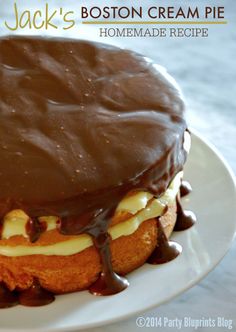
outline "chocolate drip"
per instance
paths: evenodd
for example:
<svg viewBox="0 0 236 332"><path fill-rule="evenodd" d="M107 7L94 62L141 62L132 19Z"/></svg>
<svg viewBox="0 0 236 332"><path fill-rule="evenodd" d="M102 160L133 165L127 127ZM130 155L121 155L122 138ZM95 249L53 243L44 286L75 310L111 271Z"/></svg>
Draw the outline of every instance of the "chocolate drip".
<svg viewBox="0 0 236 332"><path fill-rule="evenodd" d="M150 257L148 258L147 262L153 265L166 263L174 259L180 254L182 250L181 246L177 243L173 241L169 241L166 236L162 226L159 218L157 218L157 226L158 230L157 245Z"/></svg>
<svg viewBox="0 0 236 332"><path fill-rule="evenodd" d="M76 229L76 234L86 233L92 236L94 244L99 253L102 265L102 271L97 280L89 289L92 294L97 295L109 295L118 293L125 289L129 285L128 281L124 278L117 275L113 270L111 260L110 246L109 245L110 241L110 237L107 231L109 223L111 219L114 214L115 209L114 202L110 204L110 208L104 211L98 209L92 216L89 212L80 217L80 223L76 222L76 217L72 218L63 218L60 223L59 230L64 234L74 234ZM90 223L87 221L90 220Z"/></svg>
<svg viewBox="0 0 236 332"><path fill-rule="evenodd" d="M19 292L19 303L25 306L35 307L36 306L43 306L49 304L55 300L55 299L54 295L50 292L42 288L39 283L38 280L35 279L32 284L30 288L21 292Z"/></svg>
<svg viewBox="0 0 236 332"><path fill-rule="evenodd" d="M176 223L174 229L174 231L182 231L187 229L193 226L196 221L196 217L194 213L192 211L184 210L183 210L182 206L178 197L176 198L177 210L177 218Z"/></svg>
<svg viewBox="0 0 236 332"><path fill-rule="evenodd" d="M6 287L4 283L0 282L0 308L7 308L12 307L18 304L18 297L16 292L15 291L11 291Z"/></svg>
<svg viewBox="0 0 236 332"><path fill-rule="evenodd" d="M189 182L187 181L182 181L180 188L180 196L182 197L186 196L190 193L192 192L192 188Z"/></svg>
<svg viewBox="0 0 236 332"><path fill-rule="evenodd" d="M18 291L11 291L6 287L4 283L0 283L0 308L7 308L18 305L19 304L26 306L41 306L49 304L54 301L55 297L52 293L42 288L39 283L37 279L36 278L33 282L33 283L29 289L22 291L16 292Z"/></svg>
<svg viewBox="0 0 236 332"><path fill-rule="evenodd" d="M46 223L40 223L38 220L38 218L29 218L27 222L25 227L27 235L28 235L30 240L32 243L37 241L42 233L45 231L46 231L46 227L47 227Z"/></svg>
<svg viewBox="0 0 236 332"><path fill-rule="evenodd" d="M90 293L97 295L110 295L118 293L122 291L127 288L129 284L126 278L120 276L116 274L113 270L111 260L110 246L109 245L110 239L107 233L102 233L94 239L95 246L99 252L101 258L103 269L95 283L90 286L89 289Z"/></svg>

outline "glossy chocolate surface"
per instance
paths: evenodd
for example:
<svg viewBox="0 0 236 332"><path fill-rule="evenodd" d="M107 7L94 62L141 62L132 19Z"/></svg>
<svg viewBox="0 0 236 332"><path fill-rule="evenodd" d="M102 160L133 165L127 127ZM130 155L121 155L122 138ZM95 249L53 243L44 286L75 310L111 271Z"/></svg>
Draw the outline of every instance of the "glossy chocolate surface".
<svg viewBox="0 0 236 332"><path fill-rule="evenodd" d="M158 195L164 192L173 176L182 168L186 158L186 154L183 148L183 136L186 126L183 116L183 103L178 89L173 85L171 80L149 61L133 52L90 42L70 40L22 37L5 37L0 40L0 181L0 216L15 207L20 207L27 211L31 217L48 214L54 214L62 216L80 215L91 210L103 209L105 204L110 205L111 195L119 200L126 191L135 188L146 189Z"/></svg>

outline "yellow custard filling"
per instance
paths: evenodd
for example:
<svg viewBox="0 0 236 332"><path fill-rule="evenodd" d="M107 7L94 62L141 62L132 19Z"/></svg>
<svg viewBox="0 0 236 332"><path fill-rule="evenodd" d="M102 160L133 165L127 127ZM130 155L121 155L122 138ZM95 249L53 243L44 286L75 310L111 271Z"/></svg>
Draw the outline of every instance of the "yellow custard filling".
<svg viewBox="0 0 236 332"><path fill-rule="evenodd" d="M154 198L153 195L147 192L138 192L134 195L125 197L117 207L116 212L126 212L134 215L127 220L110 227L108 231L112 239L114 240L122 236L127 236L135 232L142 223L146 220L157 217L162 215L164 210L165 206L174 203L180 187L183 174L183 172L179 172L175 177L164 194L158 198ZM57 255L64 256L76 254L93 245L92 238L86 234L82 234L72 238L54 244L46 245L22 245L13 246L1 245L1 239L0 242L0 255L13 257L39 254L46 255ZM13 210L4 217L3 222L2 239L8 239L13 236L19 235L27 237L25 227L29 217L21 210ZM54 216L40 217L38 221L44 221L47 225L47 231L55 229L58 218Z"/></svg>

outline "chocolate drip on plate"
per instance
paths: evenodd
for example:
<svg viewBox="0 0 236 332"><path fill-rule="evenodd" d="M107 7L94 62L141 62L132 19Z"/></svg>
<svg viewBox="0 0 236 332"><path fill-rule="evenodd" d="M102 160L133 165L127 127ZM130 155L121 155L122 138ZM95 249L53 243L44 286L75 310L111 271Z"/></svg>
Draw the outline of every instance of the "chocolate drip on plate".
<svg viewBox="0 0 236 332"><path fill-rule="evenodd" d="M192 211L184 210L178 197L176 198L177 210L177 218L176 223L174 229L174 231L182 231L187 229L191 227L195 224L196 220L196 216L195 215Z"/></svg>
<svg viewBox="0 0 236 332"><path fill-rule="evenodd" d="M190 193L192 192L192 188L189 182L187 181L182 181L180 188L180 196L182 197L186 196Z"/></svg>
<svg viewBox="0 0 236 332"><path fill-rule="evenodd" d="M169 241L166 236L162 225L160 221L160 218L157 218L157 226L158 230L157 245L150 257L148 258L147 262L153 265L166 263L176 258L182 251L182 247L177 243L173 241Z"/></svg>
<svg viewBox="0 0 236 332"><path fill-rule="evenodd" d="M30 288L24 291L20 292L19 293L19 303L25 306L35 307L36 306L43 306L49 304L55 300L55 299L54 295L50 292L41 287L37 279L36 278Z"/></svg>
<svg viewBox="0 0 236 332"><path fill-rule="evenodd" d="M103 269L95 283L90 286L89 289L90 293L97 295L110 295L118 293L122 291L127 288L129 284L126 278L120 276L116 274L113 270L111 260L110 246L109 245L110 239L107 233L102 233L94 239L94 246L98 249L102 263Z"/></svg>
<svg viewBox="0 0 236 332"><path fill-rule="evenodd" d="M43 306L48 304L54 301L55 297L52 293L42 288L39 283L37 279L36 278L33 282L33 283L29 289L22 291L16 292L18 291L11 291L6 287L4 283L0 283L0 308L7 308L15 306L18 304L31 307L36 306Z"/></svg>
<svg viewBox="0 0 236 332"><path fill-rule="evenodd" d="M18 297L16 292L15 291L11 291L6 287L4 283L0 282L0 308L7 308L15 306L19 303L18 301Z"/></svg>

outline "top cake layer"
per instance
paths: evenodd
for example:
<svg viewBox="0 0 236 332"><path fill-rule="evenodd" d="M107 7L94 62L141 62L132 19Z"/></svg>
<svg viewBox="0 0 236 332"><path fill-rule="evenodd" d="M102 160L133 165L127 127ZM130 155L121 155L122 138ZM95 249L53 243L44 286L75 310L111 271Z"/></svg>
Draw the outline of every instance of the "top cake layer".
<svg viewBox="0 0 236 332"><path fill-rule="evenodd" d="M145 58L133 52L102 44L76 40L23 37L5 37L0 39L0 217L14 208L21 208L32 216L47 215L73 216L101 209L119 199L128 192L135 189L148 190L158 196L164 192L174 175L182 169L186 156L183 143L186 124L183 116L184 106L179 90L174 81L160 68Z"/></svg>

